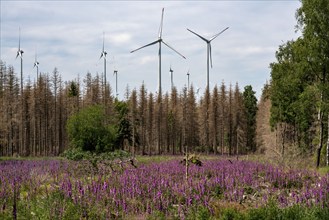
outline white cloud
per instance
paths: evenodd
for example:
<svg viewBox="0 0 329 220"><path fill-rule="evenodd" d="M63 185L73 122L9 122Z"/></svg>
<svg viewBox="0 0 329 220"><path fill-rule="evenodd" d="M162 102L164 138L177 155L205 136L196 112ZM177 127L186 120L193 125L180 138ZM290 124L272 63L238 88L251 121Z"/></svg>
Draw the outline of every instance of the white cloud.
<svg viewBox="0 0 329 220"><path fill-rule="evenodd" d="M155 56L144 56L138 60L141 60L139 61L141 65L144 65L150 63L156 63L157 60L158 62L158 57L154 55Z"/></svg>
<svg viewBox="0 0 329 220"><path fill-rule="evenodd" d="M119 45L122 45L130 41L131 39L131 35L128 33L119 33L115 34L111 35L110 34L109 39L111 42L112 43Z"/></svg>
<svg viewBox="0 0 329 220"><path fill-rule="evenodd" d="M243 57L247 56L262 55L275 52L278 49L275 47L270 47L252 46L247 46L243 47L235 47L231 49L230 49L232 54L233 54L236 56L243 56ZM228 52L227 50L226 52Z"/></svg>

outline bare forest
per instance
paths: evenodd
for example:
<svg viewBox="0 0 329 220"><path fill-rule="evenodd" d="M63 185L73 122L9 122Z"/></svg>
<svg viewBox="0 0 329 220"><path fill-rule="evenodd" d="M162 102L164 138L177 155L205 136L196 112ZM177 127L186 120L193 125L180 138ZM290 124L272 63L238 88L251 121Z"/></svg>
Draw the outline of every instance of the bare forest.
<svg viewBox="0 0 329 220"><path fill-rule="evenodd" d="M148 91L144 84L140 88L131 90L127 87L124 101L116 99L112 92L111 81L105 84L103 75L87 73L84 77L68 82L63 82L59 71L55 67L52 73L40 73L38 79L33 81L29 79L20 89L19 78L13 67L7 65L2 61L0 69L0 132L0 156L58 156L70 147L66 126L68 118L89 106L100 105L105 108L106 118L114 124L118 133L123 119L127 122L126 133L117 144L116 149L120 149L143 155L168 154L183 154L186 146L192 152L199 152L232 155L257 151L255 138L257 101L251 86L246 86L242 92L238 85L227 85L223 82L215 87L210 91L196 91L193 86L182 88L180 92L174 86L170 93L165 93L161 97ZM127 107L127 111L123 116L117 106L123 104ZM251 108L247 103L248 99L252 101ZM254 112L250 122L250 114Z"/></svg>

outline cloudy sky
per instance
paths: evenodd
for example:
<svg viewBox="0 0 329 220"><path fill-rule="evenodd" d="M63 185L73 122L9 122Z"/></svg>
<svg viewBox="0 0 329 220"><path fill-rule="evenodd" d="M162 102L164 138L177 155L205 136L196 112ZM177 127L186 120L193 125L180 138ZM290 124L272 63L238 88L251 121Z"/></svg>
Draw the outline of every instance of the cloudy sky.
<svg viewBox="0 0 329 220"><path fill-rule="evenodd" d="M289 40L297 38L301 33L295 31L296 20L295 15L296 10L301 4L298 0L266 1L142 1L16 1L1 0L0 5L1 27L0 34L0 59L8 65L14 66L16 72L20 73L20 61L15 59L18 46L19 26L21 30L21 47L24 51L23 57L24 81L30 77L33 81L36 76L36 71L33 67L36 50L40 65L39 71L52 73L56 66L64 81L73 80L79 76L83 79L88 71L93 75L103 74L103 60L99 60L102 49L103 31L105 35L105 49L107 53L107 78L113 90L115 89L115 78L113 74L114 69L118 69L118 86L120 99L124 96L125 89L128 84L130 89L137 88L144 82L148 91L156 92L158 87L158 45L154 45L130 54L130 51L157 40L162 8L165 8L163 26L163 38L167 43L185 56L186 60L182 58L166 46L162 45L162 87L164 91L170 90L170 77L169 70L171 66L174 71L174 83L180 91L187 83L187 71L190 71L190 80L193 85L203 91L206 86L206 43L196 36L186 30L188 28L209 39L228 26L230 28L212 42L213 67L210 71L210 88L224 81L226 85L238 83L241 89L247 85L252 85L259 98L264 82L270 79L270 73L269 64L275 60L275 52L280 44Z"/></svg>

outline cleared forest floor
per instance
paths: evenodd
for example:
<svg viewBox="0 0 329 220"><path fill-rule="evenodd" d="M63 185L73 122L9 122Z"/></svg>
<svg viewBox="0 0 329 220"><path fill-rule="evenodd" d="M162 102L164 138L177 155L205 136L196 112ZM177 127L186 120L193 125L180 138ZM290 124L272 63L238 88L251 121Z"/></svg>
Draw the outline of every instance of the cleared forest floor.
<svg viewBox="0 0 329 220"><path fill-rule="evenodd" d="M76 162L58 158L18 160L0 159L0 219L133 219L291 219L292 215L296 219L329 219L329 174L321 174L311 169L290 169L285 166L271 164L257 155L238 157L208 156L200 155L202 166L190 164L188 168L188 176L186 180L186 167L181 162L183 156L167 156L137 157L137 168L127 164L110 169L105 166L100 166L96 169L87 161L80 161Z"/></svg>

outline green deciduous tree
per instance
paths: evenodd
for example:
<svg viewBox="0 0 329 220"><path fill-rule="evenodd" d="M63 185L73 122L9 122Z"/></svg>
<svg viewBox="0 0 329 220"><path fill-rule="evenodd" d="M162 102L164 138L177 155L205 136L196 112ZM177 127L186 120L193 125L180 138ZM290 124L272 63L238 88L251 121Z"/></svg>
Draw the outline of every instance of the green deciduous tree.
<svg viewBox="0 0 329 220"><path fill-rule="evenodd" d="M115 103L114 108L116 112L117 116L117 120L116 125L117 134L116 145L120 147L123 151L128 144L132 143L133 134L132 133L132 127L129 118L129 110L128 103L123 101L116 100Z"/></svg>
<svg viewBox="0 0 329 220"><path fill-rule="evenodd" d="M256 122L257 104L257 99L251 85L247 85L249 86L245 86L243 94L244 104L246 119L247 126L246 127L246 146L248 150L252 151L256 151L256 139L255 141L256 133Z"/></svg>
<svg viewBox="0 0 329 220"><path fill-rule="evenodd" d="M80 148L85 151L97 151L95 152L111 151L115 149L116 131L113 125L104 123L106 118L105 111L104 107L100 105L94 105L82 109L77 113L73 115L68 119L67 126L68 135L71 142L72 146L76 148Z"/></svg>
<svg viewBox="0 0 329 220"><path fill-rule="evenodd" d="M328 107L326 104L329 100L328 86L329 78L328 74L329 64L329 15L329 5L327 0L302 0L302 7L297 12L298 27L301 30L306 43L307 51L309 55L307 60L311 70L311 74L315 77L316 84L320 91L319 120L320 139L317 151L317 160L316 164L318 168L320 164L320 156L324 137L324 114L329 118ZM329 137L328 135L327 152L327 165L329 165Z"/></svg>
<svg viewBox="0 0 329 220"><path fill-rule="evenodd" d="M277 62L271 64L271 74L272 78L271 87L271 100L272 104L271 111L271 123L272 127L279 125L281 126L282 140L282 155L284 152L284 145L285 139L289 140L303 150L313 150L313 144L318 144L317 151L317 167L320 163L320 155L325 135L325 121L328 114L328 106L325 104L329 102L328 84L329 50L329 5L327 0L301 0L302 5L297 11L296 16L298 23L298 28L301 32L302 36L296 40L290 41L280 46L276 54ZM319 137L315 138L314 127L318 129ZM320 140L315 142L316 139ZM329 146L329 140L327 145Z"/></svg>

